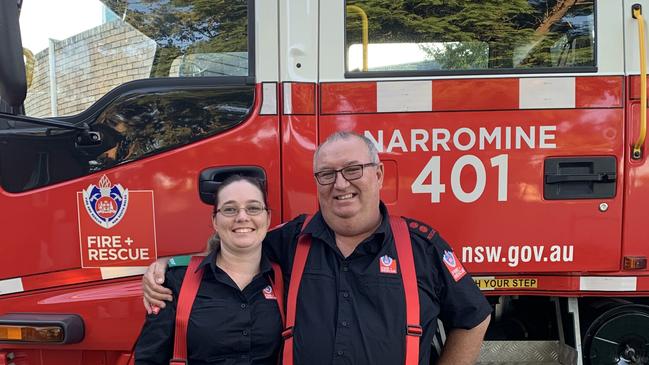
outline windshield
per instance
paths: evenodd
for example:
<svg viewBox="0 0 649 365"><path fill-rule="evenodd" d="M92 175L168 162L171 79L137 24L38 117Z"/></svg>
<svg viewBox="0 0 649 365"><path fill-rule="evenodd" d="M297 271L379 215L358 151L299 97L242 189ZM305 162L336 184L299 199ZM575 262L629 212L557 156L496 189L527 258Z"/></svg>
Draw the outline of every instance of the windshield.
<svg viewBox="0 0 649 365"><path fill-rule="evenodd" d="M43 117L74 115L84 110L112 89L128 81L158 77L250 76L248 52L248 5L246 0L229 0L225 2L177 0L24 0L20 17L21 35L27 58L34 60L25 107L27 115Z"/></svg>

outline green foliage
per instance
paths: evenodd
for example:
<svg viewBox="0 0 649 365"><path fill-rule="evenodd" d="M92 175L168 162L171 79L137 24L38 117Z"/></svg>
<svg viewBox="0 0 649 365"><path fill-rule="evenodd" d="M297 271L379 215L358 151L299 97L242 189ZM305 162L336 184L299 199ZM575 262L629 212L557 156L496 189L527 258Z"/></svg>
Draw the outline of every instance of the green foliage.
<svg viewBox="0 0 649 365"><path fill-rule="evenodd" d="M366 12L369 22L369 43L416 43L428 54L426 61L446 70L529 67L560 67L560 58L552 54L562 50L553 49L564 34L571 33L564 41L568 44L576 36L589 37L590 29L570 29L575 25L564 19L566 12L570 17L581 16L592 20L593 6L591 2L577 3L573 0L480 0L347 0L347 5L356 5ZM361 21L357 15L348 12L346 20L346 46L361 43ZM574 51L580 64L592 63L592 46L583 42L584 48ZM541 31L546 25L550 23L550 31Z"/></svg>
<svg viewBox="0 0 649 365"><path fill-rule="evenodd" d="M178 57L184 54L234 52L247 52L248 34L247 0L169 0L165 1L153 0L127 1L119 0L103 0L107 6L119 15L125 14L125 21L158 43L152 74L153 78L168 76L171 63Z"/></svg>
<svg viewBox="0 0 649 365"><path fill-rule="evenodd" d="M489 59L487 43L481 42L454 42L452 43L444 43L441 47L421 46L436 62L440 64L443 69L450 70L483 69L488 68L488 63Z"/></svg>

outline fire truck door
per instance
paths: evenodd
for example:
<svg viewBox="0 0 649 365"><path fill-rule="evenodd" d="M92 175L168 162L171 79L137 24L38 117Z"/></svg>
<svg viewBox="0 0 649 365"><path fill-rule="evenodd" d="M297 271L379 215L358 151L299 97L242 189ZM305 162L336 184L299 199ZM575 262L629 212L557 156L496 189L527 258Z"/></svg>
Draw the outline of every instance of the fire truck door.
<svg viewBox="0 0 649 365"><path fill-rule="evenodd" d="M615 1L565 2L555 7L553 2L520 1L495 8L474 0L460 4L380 5L374 1L321 2L320 37L320 111L318 132L321 139L336 130L351 129L370 138L379 150L386 174L381 198L393 213L418 218L436 228L453 245L457 255L473 273L566 272L617 270L620 265L623 183L623 76L621 6Z"/></svg>
<svg viewBox="0 0 649 365"><path fill-rule="evenodd" d="M60 44L52 41L51 66L58 74L50 80L45 75L47 67L36 68L31 92L25 102L26 114L38 117L62 117L73 123L87 123L103 137L101 145L85 146L78 143L72 130L39 128L35 125L13 123L0 134L0 205L8 214L3 214L4 239L2 245L3 255L10 264L0 267L0 279L77 268L144 266L158 255L200 251L210 233L209 208L200 202L197 190L199 173L204 169L223 166L258 166L264 170L269 181L279 181L279 114L277 106L277 2L236 0L207 11L199 6L171 6L162 8L155 1L143 6L130 0L119 5L98 3L89 9L60 10L48 17L53 22L75 23L85 33L71 36ZM208 22L220 12L230 14L222 27L230 32L193 33L191 22ZM40 11L26 0L21 16L22 32L33 35L51 28L29 21L30 11ZM187 21L167 34L157 25L163 16L187 17ZM49 61L46 43L23 44L34 49L39 65ZM105 15L89 26L82 22L83 11ZM279 207L279 187L270 184L270 202ZM54 90L46 99L40 96Z"/></svg>
<svg viewBox="0 0 649 365"><path fill-rule="evenodd" d="M22 33L34 37L23 37L23 46L32 49L36 59L33 81L24 105L28 116L61 119L79 126L86 124L101 136L100 144L82 143L77 130L51 127L3 118L0 128L0 196L1 218L0 312L73 313L84 318L85 336L75 349L110 349L130 352L144 318L137 276L157 257L202 252L212 232L211 207L201 203L198 192L200 172L214 168L251 166L262 170L267 179L270 207L280 209L280 168L278 88L278 1L233 0L205 6L202 2L132 1L88 1L88 7L24 0L21 15ZM67 36L50 34L58 28L66 28ZM39 36L45 41L28 43ZM274 225L280 222L279 215L273 217ZM46 360L48 364L70 363ZM33 15L47 13L46 19Z"/></svg>
<svg viewBox="0 0 649 365"><path fill-rule="evenodd" d="M326 7L327 1L309 0L280 0L279 12L280 52L280 74L282 99L281 132L282 180L282 220L288 220L306 212L314 212L317 208L315 182L313 177L312 164L313 153L317 145L317 84L319 68L318 59L319 10Z"/></svg>
<svg viewBox="0 0 649 365"><path fill-rule="evenodd" d="M645 59L647 54L646 47L649 43L648 32L649 1L630 1L626 0L623 5L625 44L625 77L627 82L626 115L626 137L624 162L627 172L624 197L623 257L648 256L649 231L646 227L649 222L646 203L649 199L649 163L647 159L648 148L646 140L642 143L641 138L642 122L641 113L646 112L642 110L641 100L642 96L640 84L641 65L640 58L641 51L640 36L638 30L641 20L644 26ZM641 5L642 20L633 16L633 8L635 4ZM634 146L638 147L639 154L634 157Z"/></svg>

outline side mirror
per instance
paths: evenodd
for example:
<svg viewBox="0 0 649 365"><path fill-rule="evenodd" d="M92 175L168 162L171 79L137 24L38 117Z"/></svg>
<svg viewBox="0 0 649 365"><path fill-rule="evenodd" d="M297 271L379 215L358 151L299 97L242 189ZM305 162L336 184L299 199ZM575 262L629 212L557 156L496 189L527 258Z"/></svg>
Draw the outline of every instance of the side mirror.
<svg viewBox="0 0 649 365"><path fill-rule="evenodd" d="M0 98L11 106L16 107L20 106L24 102L27 91L27 86L22 44L20 35L18 2L15 0L0 0Z"/></svg>

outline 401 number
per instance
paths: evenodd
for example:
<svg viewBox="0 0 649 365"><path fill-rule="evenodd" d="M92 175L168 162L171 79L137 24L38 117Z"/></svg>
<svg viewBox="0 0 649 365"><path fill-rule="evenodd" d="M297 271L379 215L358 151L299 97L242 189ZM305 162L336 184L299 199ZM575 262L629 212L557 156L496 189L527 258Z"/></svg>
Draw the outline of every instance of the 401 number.
<svg viewBox="0 0 649 365"><path fill-rule="evenodd" d="M453 165L451 175L451 189L455 197L462 202L469 203L476 201L481 197L485 189L486 183L486 171L483 163L476 155L466 155L459 158ZM431 197L431 203L440 203L441 194L446 192L446 185L442 183L440 174L441 168L441 160L440 156L433 156L419 174L411 186L412 192L416 194L423 193L429 193ZM505 153L494 157L490 159L491 167L498 169L498 201L507 201L508 157ZM475 186L469 190L465 190L460 181L462 172L466 168L471 168L475 171L476 177ZM430 177L430 183L424 182Z"/></svg>

